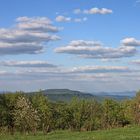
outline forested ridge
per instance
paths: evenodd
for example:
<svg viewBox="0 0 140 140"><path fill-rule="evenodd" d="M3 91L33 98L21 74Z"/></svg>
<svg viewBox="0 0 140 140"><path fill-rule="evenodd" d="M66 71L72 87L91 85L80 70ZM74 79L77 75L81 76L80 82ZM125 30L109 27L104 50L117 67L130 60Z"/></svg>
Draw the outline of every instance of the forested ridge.
<svg viewBox="0 0 140 140"><path fill-rule="evenodd" d="M83 131L89 131L107 129L122 127L133 125L140 125L140 92L138 92L134 98L121 101L117 101L112 99L106 99L101 102L94 99L90 99L86 100L82 99L74 98L69 102L51 102L41 91L33 94L25 94L21 92L12 93L0 94L0 132L3 133L3 132L13 134L16 132L19 132L23 134L27 134L29 133L36 134L38 130L46 134L51 131L60 130Z"/></svg>
<svg viewBox="0 0 140 140"><path fill-rule="evenodd" d="M79 99L94 99L98 101L101 101L105 99L105 98L109 98L121 101L121 100L128 99L132 98L135 94L136 93L135 91L127 92L126 91L122 92L98 92L90 93L78 91L67 89L49 89L45 90L41 90L42 93L51 101L61 101L68 102L72 100L73 98L77 97ZM37 92L27 92L27 94L34 94L34 93L36 94Z"/></svg>

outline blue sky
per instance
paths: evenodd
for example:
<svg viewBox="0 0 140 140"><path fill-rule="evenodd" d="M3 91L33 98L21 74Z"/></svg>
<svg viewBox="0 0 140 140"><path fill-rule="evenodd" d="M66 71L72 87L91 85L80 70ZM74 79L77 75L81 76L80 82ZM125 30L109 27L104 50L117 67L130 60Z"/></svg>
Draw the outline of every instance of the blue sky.
<svg viewBox="0 0 140 140"><path fill-rule="evenodd" d="M140 20L140 0L99 0L54 0L15 0L11 1L7 0L0 0L0 90L13 91L18 90L29 91L50 88L67 88L71 89L91 92L106 91L131 91L139 89L140 75L140 54L139 50L140 44L140 30L139 26Z"/></svg>

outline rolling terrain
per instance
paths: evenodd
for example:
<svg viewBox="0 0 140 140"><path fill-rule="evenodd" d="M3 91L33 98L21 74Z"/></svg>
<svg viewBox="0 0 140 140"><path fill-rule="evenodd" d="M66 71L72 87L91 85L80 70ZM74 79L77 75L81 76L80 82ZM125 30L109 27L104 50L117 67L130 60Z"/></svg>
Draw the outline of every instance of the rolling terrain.
<svg viewBox="0 0 140 140"><path fill-rule="evenodd" d="M41 92L46 96L47 96L49 100L54 101L70 101L74 98L77 97L75 98L82 99L90 99L90 100L94 99L100 101L101 101L107 98L116 100L120 101L125 99L129 99L133 97L134 96L129 96L134 94L134 92L131 92L131 95L129 91L129 94L123 92L119 93L120 92L116 93L118 92L110 93L103 92L101 93L87 93L73 90L65 89L48 89L46 90L42 90ZM32 94L37 92L31 92L33 93L29 93Z"/></svg>

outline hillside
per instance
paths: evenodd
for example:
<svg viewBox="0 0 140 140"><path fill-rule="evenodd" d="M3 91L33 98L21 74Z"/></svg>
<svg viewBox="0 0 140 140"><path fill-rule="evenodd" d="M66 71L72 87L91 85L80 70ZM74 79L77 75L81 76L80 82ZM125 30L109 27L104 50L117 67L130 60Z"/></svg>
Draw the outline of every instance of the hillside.
<svg viewBox="0 0 140 140"><path fill-rule="evenodd" d="M65 89L48 89L46 90L42 90L42 93L47 96L49 100L54 101L69 101L73 99L75 97L79 99L91 99L89 100L95 99L99 101L101 101L107 98L109 98L114 99L120 101L122 100L132 98L129 96L121 94L123 95L113 95L113 92L111 96L111 94L103 93L105 94L101 93L103 94L97 93L94 94L82 92L73 90Z"/></svg>
<svg viewBox="0 0 140 140"><path fill-rule="evenodd" d="M44 90L42 91L44 95L46 95L48 98L49 99L52 101L69 101L73 99L75 97L77 97L79 99L93 99L97 98L97 97L93 95L88 93L84 93L79 91L77 91L66 89L47 89L49 90Z"/></svg>

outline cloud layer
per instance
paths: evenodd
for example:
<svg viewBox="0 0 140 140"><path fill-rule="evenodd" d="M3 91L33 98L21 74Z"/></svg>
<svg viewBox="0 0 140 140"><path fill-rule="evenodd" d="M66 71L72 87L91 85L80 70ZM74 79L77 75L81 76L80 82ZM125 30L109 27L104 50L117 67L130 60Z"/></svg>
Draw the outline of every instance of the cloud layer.
<svg viewBox="0 0 140 140"><path fill-rule="evenodd" d="M22 70L18 69L15 71L0 71L0 75L1 75L0 79L5 76L10 79L10 77L14 77L14 79L20 79L24 80L25 78L28 79L33 79L40 80L48 78L52 78L52 80L57 80L62 79L75 81L76 80L86 80L90 79L96 80L96 78L99 80L104 80L101 78L112 78L111 74L118 74L131 72L132 70L127 67L121 66L86 66L67 68L63 67L59 67L55 65L42 61L3 61L5 62L0 62L0 63L2 66L11 67L17 67L22 68ZM87 77L87 79L84 78ZM28 69L31 68L33 69Z"/></svg>
<svg viewBox="0 0 140 140"><path fill-rule="evenodd" d="M5 68L9 71L0 70L0 86L2 86L7 85L8 89L12 90L22 90L26 88L26 90L36 90L40 88L46 88L46 86L49 88L70 88L78 90L98 90L102 91L103 89L116 90L122 89L126 90L134 88L135 89L139 87L138 83L139 83L140 80L139 75L140 77L140 72L130 68L123 66L96 66L92 65L88 66L81 66L69 68L57 66L56 65L52 66L52 64L48 66L50 63L42 61L5 61L0 63L5 67L9 67L10 69ZM11 70L11 66L16 68L16 71L13 71L13 68ZM134 85L132 85L132 80L133 82ZM23 69L18 69L21 68ZM127 86L126 84L127 81ZM30 85L32 86L27 86Z"/></svg>
<svg viewBox="0 0 140 140"><path fill-rule="evenodd" d="M128 67L122 66L84 66L82 67L76 67L72 69L72 72L81 73L107 73L114 72L112 73L119 72L126 72L130 71Z"/></svg>
<svg viewBox="0 0 140 140"><path fill-rule="evenodd" d="M51 64L46 61L1 61L0 64L2 66L10 67L14 67L29 68L33 68L31 67L38 68L56 68L57 66L53 64Z"/></svg>
<svg viewBox="0 0 140 140"><path fill-rule="evenodd" d="M59 53L63 53L76 55L84 58L88 58L101 59L112 59L117 58L130 57L134 56L137 52L136 48L134 47L136 46L127 46L127 44L124 44L124 45L117 48L104 47L102 44L102 43L94 41L77 40L70 42L67 46L61 47L55 49L55 52Z"/></svg>
<svg viewBox="0 0 140 140"><path fill-rule="evenodd" d="M44 17L35 17L31 18L25 17L20 17L16 19L16 25L13 26L15 27L4 29L6 28L0 28L0 54L3 55L7 55L26 54L35 54L43 52L44 47L47 47L44 44L50 41L54 41L60 39L58 36L53 34L54 33L59 31L59 29L57 27L53 26L51 22L48 18Z"/></svg>

